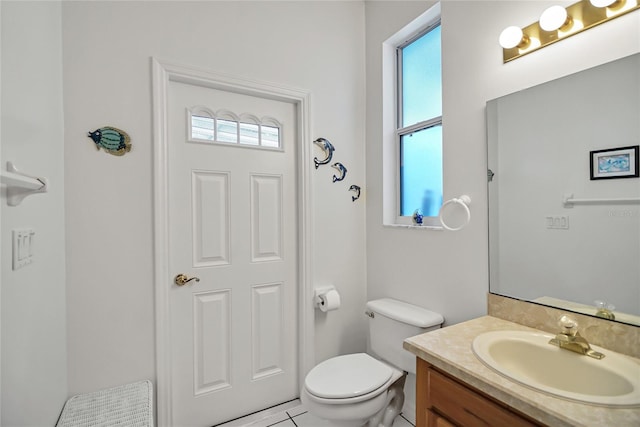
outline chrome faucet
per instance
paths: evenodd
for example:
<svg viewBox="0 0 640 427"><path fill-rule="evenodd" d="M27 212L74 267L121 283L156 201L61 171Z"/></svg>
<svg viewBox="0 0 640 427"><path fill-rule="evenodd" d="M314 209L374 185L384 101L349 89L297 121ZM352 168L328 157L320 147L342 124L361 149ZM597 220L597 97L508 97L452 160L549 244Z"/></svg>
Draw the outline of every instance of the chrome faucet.
<svg viewBox="0 0 640 427"><path fill-rule="evenodd" d="M601 359L605 357L605 355L592 349L591 348L587 340L578 333L578 325L575 320L565 315L560 318L559 323L561 330L555 337L549 341L549 344L556 345L562 349L565 349L597 359Z"/></svg>

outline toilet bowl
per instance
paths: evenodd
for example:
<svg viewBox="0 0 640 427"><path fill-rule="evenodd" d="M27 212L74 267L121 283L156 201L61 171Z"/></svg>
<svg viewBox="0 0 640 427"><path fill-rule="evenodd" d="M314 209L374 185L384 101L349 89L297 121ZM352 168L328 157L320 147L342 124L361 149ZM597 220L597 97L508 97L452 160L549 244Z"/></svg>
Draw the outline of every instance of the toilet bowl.
<svg viewBox="0 0 640 427"><path fill-rule="evenodd" d="M373 420L380 421L370 425L378 426L386 417L389 426L401 411L404 401L404 394L402 390L406 373L395 368L364 353L356 353L328 359L311 370L307 376L301 395L301 401L308 411L317 416L343 426L361 426Z"/></svg>
<svg viewBox="0 0 640 427"><path fill-rule="evenodd" d="M402 349L402 342L406 338L440 327L444 320L441 315L407 303L385 298L368 302L366 313L369 317L369 337L372 351L376 357L365 353L348 354L327 359L310 370L306 377L301 392L301 402L311 414L340 426L349 426L390 427L397 415L401 413L405 399L404 392L405 380L408 374L415 374L415 357Z"/></svg>

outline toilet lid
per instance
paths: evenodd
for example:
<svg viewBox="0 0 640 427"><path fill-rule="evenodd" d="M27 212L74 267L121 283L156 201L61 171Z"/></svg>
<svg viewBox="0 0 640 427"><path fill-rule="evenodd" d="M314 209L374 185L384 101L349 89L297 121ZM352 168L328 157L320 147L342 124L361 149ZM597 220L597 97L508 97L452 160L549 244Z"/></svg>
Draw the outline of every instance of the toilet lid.
<svg viewBox="0 0 640 427"><path fill-rule="evenodd" d="M392 368L365 353L357 353L332 358L324 361L312 369L307 375L305 381L305 387L313 395L323 398L352 398L372 392L386 383L391 377L393 372Z"/></svg>

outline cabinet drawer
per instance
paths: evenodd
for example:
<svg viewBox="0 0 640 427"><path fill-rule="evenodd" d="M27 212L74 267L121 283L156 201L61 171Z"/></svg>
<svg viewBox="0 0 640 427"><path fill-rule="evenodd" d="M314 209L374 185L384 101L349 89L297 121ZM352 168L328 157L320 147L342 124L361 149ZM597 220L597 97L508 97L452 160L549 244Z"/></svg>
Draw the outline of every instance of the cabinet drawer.
<svg viewBox="0 0 640 427"><path fill-rule="evenodd" d="M427 400L427 407L436 411L455 423L465 427L484 427L488 426L497 427L530 427L538 425L510 411L472 390L464 386L433 369L429 368L427 378L428 383Z"/></svg>

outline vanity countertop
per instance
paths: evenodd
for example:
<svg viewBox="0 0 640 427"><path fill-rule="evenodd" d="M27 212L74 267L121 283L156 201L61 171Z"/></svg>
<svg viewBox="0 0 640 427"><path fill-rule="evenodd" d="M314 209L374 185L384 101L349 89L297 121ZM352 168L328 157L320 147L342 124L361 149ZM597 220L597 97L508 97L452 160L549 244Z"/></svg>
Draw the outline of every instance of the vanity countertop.
<svg viewBox="0 0 640 427"><path fill-rule="evenodd" d="M474 354L471 347L474 338L483 332L502 330L541 331L490 316L485 316L479 318L422 334L405 340L404 348L434 366L534 419L553 427L560 426L614 426L619 427L640 425L640 408L608 408L575 402L551 396L519 384L500 375L482 363Z"/></svg>

